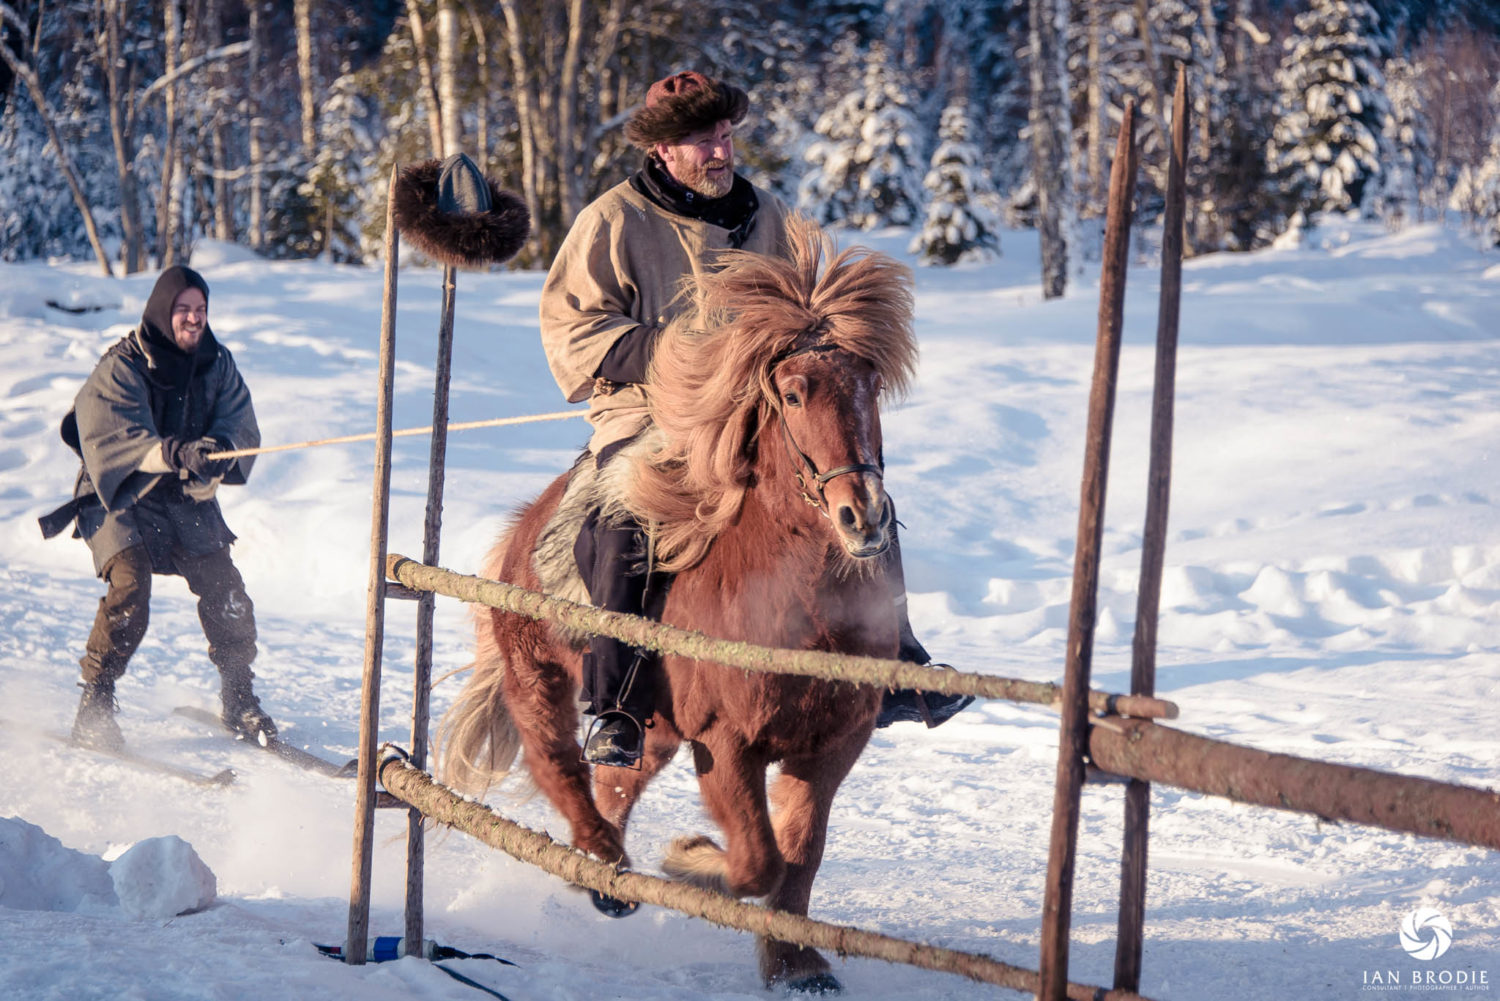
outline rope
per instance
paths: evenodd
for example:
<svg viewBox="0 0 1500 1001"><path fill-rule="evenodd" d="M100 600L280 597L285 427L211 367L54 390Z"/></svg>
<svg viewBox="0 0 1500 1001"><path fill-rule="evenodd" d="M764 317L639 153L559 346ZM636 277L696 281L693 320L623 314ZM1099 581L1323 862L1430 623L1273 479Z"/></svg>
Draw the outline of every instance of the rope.
<svg viewBox="0 0 1500 1001"><path fill-rule="evenodd" d="M1062 698L1060 685L927 667L895 660L856 656L819 651L779 649L716 638L625 613L610 612L481 577L460 574L419 563L398 554L387 555L387 577L418 591L428 591L534 618L551 620L579 631L612 637L629 645L758 672L795 674L887 688L962 694L1058 707ZM1096 690L1089 692L1089 706L1096 714L1111 711L1135 717L1176 719L1179 709L1174 703L1153 697L1108 693Z"/></svg>
<svg viewBox="0 0 1500 1001"><path fill-rule="evenodd" d="M859 956L949 973L1031 994L1039 990L1040 974L984 955L913 942L854 927L827 923L800 915L746 903L698 887L613 867L499 815L486 806L460 796L411 764L402 750L390 744L382 746L377 775L385 790L431 819L456 828L484 843L573 884L619 899L663 906L726 927L762 935L775 940L834 952L841 956ZM1143 1001L1137 993L1069 983L1065 995L1074 1001Z"/></svg>
<svg viewBox="0 0 1500 1001"><path fill-rule="evenodd" d="M211 453L206 458L213 459L228 459L335 444L340 444L375 440L378 436L378 431L281 445L223 451ZM588 411L581 409L540 414L466 422L449 423L446 427L449 432L473 429L506 426L567 419L587 416ZM393 437L417 436L431 434L434 430L433 426L418 428L399 429L392 432Z"/></svg>

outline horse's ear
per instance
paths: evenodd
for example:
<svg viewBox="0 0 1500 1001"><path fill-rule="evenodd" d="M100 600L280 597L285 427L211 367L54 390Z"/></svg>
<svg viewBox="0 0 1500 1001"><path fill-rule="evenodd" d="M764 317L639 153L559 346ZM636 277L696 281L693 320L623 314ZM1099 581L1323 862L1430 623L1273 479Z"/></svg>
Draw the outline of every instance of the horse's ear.
<svg viewBox="0 0 1500 1001"><path fill-rule="evenodd" d="M400 169L393 197L393 211L399 231L416 248L439 263L459 268L477 268L509 260L519 251L530 233L530 214L521 199L480 174L469 158L459 153L445 162L430 159Z"/></svg>

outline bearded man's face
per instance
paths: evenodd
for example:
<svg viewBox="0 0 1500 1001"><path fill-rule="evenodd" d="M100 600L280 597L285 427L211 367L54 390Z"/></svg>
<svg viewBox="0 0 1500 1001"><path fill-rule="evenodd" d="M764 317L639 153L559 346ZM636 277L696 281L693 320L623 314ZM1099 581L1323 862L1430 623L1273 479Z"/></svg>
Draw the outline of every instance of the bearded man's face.
<svg viewBox="0 0 1500 1001"><path fill-rule="evenodd" d="M712 127L688 134L675 142L657 144L656 151L672 176L680 183L694 192L709 198L718 198L728 194L733 184L734 164L733 127L728 120L719 122Z"/></svg>

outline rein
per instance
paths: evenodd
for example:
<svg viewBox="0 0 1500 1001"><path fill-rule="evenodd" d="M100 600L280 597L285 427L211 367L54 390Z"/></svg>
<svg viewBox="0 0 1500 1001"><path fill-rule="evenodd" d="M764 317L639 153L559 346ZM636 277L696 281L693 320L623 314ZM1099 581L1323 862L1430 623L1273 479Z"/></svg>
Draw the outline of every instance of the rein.
<svg viewBox="0 0 1500 1001"><path fill-rule="evenodd" d="M831 520L825 486L840 475L873 473L883 483L883 468L869 463L855 463L837 467L826 472L819 472L815 462L798 445L786 420L784 411L778 398L775 408L782 432L783 442L797 469L795 475L803 501ZM770 368L772 376L782 363L800 354L841 350L835 343L816 343L787 351L773 359Z"/></svg>

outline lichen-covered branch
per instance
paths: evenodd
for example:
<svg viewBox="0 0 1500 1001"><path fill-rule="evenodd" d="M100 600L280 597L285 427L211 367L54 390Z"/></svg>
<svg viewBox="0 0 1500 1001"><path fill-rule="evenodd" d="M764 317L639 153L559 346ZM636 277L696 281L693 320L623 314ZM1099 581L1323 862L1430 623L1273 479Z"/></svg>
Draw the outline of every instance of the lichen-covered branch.
<svg viewBox="0 0 1500 1001"><path fill-rule="evenodd" d="M435 821L452 826L490 846L572 883L620 899L662 906L727 927L809 947L950 973L1028 993L1036 993L1039 974L983 955L912 942L849 926L834 925L791 913L771 910L688 885L649 875L617 869L496 814L483 804L461 797L409 763L399 748L384 746L378 774L386 790ZM1081 1001L1137 1001L1139 994L1069 983L1067 997Z"/></svg>
<svg viewBox="0 0 1500 1001"><path fill-rule="evenodd" d="M610 612L495 581L427 566L397 554L387 556L387 576L417 591L429 591L535 618L549 620L572 629L609 636L638 647L759 672L795 674L895 689L909 689L967 695L1055 706L1061 697L1059 685L926 667L890 659L860 657L820 651L802 651L764 647L715 638L629 614ZM1177 718L1177 706L1162 699L1091 691L1089 702L1092 710L1146 718Z"/></svg>

